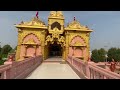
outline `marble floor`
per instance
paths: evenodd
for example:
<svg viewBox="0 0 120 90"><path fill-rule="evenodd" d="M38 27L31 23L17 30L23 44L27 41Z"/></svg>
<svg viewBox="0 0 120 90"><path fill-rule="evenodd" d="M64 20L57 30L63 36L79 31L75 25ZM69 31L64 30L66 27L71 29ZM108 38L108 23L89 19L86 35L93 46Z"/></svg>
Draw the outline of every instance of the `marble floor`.
<svg viewBox="0 0 120 90"><path fill-rule="evenodd" d="M62 64L59 62L43 62L38 68L29 75L26 79L80 79L80 78L72 69L68 64Z"/></svg>

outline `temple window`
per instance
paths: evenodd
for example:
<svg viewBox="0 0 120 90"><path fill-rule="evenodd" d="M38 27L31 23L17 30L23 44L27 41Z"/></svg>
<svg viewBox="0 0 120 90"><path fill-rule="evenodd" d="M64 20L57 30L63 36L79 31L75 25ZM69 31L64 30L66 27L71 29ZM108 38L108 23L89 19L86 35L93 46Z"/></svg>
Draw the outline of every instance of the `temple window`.
<svg viewBox="0 0 120 90"><path fill-rule="evenodd" d="M61 30L61 26L58 22L54 22L51 26L52 31L56 26L59 30Z"/></svg>

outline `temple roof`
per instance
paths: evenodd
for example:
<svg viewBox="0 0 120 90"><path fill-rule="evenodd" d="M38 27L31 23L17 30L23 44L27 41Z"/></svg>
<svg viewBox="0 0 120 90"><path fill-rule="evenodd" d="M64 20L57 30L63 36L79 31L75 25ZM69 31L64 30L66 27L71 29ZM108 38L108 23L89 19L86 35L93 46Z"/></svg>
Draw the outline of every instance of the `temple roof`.
<svg viewBox="0 0 120 90"><path fill-rule="evenodd" d="M87 31L93 31L91 30L86 26L82 26L79 21L78 21L74 19L73 21L69 23L65 29L66 30L74 30Z"/></svg>
<svg viewBox="0 0 120 90"><path fill-rule="evenodd" d="M50 18L57 18L64 19L64 17L62 11L51 11L49 17Z"/></svg>
<svg viewBox="0 0 120 90"><path fill-rule="evenodd" d="M23 21L19 24L15 26L17 27L21 27L34 26L42 27L46 27L44 22L39 19L40 18L35 17L33 18L32 19L32 20L28 22L23 22Z"/></svg>

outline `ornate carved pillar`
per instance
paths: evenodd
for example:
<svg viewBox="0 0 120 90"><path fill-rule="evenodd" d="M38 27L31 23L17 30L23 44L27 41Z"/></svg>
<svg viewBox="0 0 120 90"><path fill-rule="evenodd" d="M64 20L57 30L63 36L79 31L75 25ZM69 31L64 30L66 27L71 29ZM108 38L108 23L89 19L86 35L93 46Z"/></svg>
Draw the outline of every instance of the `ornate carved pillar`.
<svg viewBox="0 0 120 90"><path fill-rule="evenodd" d="M83 53L84 48L82 47L81 46L82 56L82 58L83 56L84 58Z"/></svg>
<svg viewBox="0 0 120 90"><path fill-rule="evenodd" d="M41 48L43 59L44 60L45 59L45 55L44 48L46 46L42 45Z"/></svg>
<svg viewBox="0 0 120 90"><path fill-rule="evenodd" d="M67 60L67 58L69 51L69 47L65 47L65 60Z"/></svg>
<svg viewBox="0 0 120 90"><path fill-rule="evenodd" d="M35 49L35 57L37 54L37 48L38 46L36 44Z"/></svg>
<svg viewBox="0 0 120 90"><path fill-rule="evenodd" d="M21 46L21 34L22 30L20 29L18 29L18 40L17 47L16 56L16 60L17 62L20 58L20 54Z"/></svg>
<svg viewBox="0 0 120 90"><path fill-rule="evenodd" d="M75 48L77 47L72 47L73 49L73 57L75 54Z"/></svg>
<svg viewBox="0 0 120 90"><path fill-rule="evenodd" d="M27 53L27 48L28 46L26 44L24 54L26 57Z"/></svg>
<svg viewBox="0 0 120 90"><path fill-rule="evenodd" d="M67 59L69 51L69 33L67 32L65 33L66 37L66 48L65 55L65 59Z"/></svg>

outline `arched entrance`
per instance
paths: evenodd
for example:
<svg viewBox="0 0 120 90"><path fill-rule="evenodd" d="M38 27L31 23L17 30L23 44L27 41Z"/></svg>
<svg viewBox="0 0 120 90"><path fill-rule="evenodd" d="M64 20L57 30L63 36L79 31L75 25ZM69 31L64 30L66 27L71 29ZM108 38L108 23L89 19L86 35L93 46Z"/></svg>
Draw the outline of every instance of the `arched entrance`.
<svg viewBox="0 0 120 90"><path fill-rule="evenodd" d="M49 50L49 57L57 57L55 56L59 57L62 57L62 48L60 44L57 44L57 42L52 43L54 44L49 44L49 48L48 46Z"/></svg>

